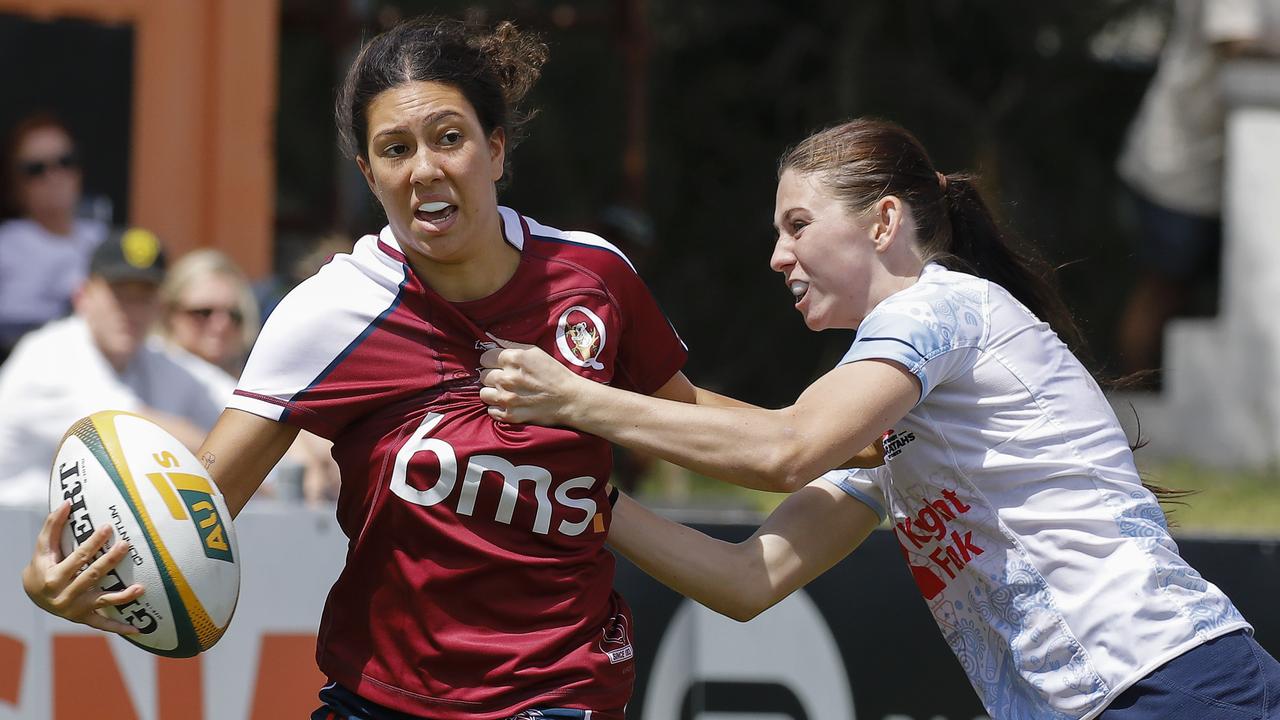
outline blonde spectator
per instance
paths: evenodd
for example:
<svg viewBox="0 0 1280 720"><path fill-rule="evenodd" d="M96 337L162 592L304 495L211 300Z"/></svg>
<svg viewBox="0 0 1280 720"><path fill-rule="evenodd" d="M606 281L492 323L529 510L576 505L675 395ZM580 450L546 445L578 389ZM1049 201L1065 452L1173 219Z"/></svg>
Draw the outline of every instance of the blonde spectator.
<svg viewBox="0 0 1280 720"><path fill-rule="evenodd" d="M172 266L159 293L163 310L157 329L159 334L172 343L237 377L260 328L258 305L246 276L232 260L218 250L202 249L187 254Z"/></svg>
<svg viewBox="0 0 1280 720"><path fill-rule="evenodd" d="M200 249L188 253L170 267L158 294L162 310L154 330L172 345L200 358L237 378L260 328L259 307L247 277L233 260L215 249ZM331 443L309 433L301 432L264 488L267 495L298 496L310 505L335 499L337 490L337 469L329 454Z"/></svg>

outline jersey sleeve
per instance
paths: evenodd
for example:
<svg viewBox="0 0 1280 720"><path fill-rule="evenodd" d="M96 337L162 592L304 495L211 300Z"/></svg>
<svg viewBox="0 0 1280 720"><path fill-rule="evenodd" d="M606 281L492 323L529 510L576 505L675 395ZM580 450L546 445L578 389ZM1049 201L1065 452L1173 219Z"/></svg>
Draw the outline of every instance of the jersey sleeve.
<svg viewBox="0 0 1280 720"><path fill-rule="evenodd" d="M917 377L921 385L920 401L924 400L933 389L971 369L978 358L978 348L985 330L984 310L981 299L934 286L911 288L904 297L892 297L873 310L859 327L853 344L840 361L840 365L862 360L875 359L893 361Z"/></svg>
<svg viewBox="0 0 1280 720"><path fill-rule="evenodd" d="M888 469L886 465L875 468L865 469L840 469L829 471L813 482L824 482L835 486L843 492L867 506L883 521L887 515L886 491Z"/></svg>
<svg viewBox="0 0 1280 720"><path fill-rule="evenodd" d="M371 275L346 256L339 256L287 295L269 316L254 346L228 407L296 426L330 440L352 420L366 412L381 390L373 380L352 374L348 360L401 301L395 278L379 278Z"/></svg>
<svg viewBox="0 0 1280 720"><path fill-rule="evenodd" d="M688 350L644 282L629 266L616 272L612 289L620 304L624 324L619 346L618 361L620 372L618 387L646 394L653 394L682 369L687 359Z"/></svg>

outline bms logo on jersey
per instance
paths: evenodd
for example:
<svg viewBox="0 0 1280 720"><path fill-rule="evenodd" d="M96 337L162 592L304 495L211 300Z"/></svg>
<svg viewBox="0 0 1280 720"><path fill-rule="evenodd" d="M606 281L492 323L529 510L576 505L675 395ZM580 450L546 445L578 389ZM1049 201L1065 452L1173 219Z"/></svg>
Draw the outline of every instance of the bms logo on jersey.
<svg viewBox="0 0 1280 720"><path fill-rule="evenodd" d="M917 440L914 432L896 433L893 429L889 429L882 437L882 441L884 446L884 457L886 461L894 458L901 454L906 445Z"/></svg>
<svg viewBox="0 0 1280 720"><path fill-rule="evenodd" d="M431 436L445 415L428 412L417 429L397 452L390 480L391 491L407 502L427 507L452 499L455 513L464 516L473 516L481 492L498 493L499 499L494 518L496 522L510 525L521 496L521 487L532 485L536 513L531 529L535 534L546 535L552 532L571 537L578 536L592 526L595 532L605 531L603 520L597 520L599 507L591 495L597 484L596 478L586 475L560 481L555 479L549 469L534 465L517 465L496 455L478 454L460 458L454 446L444 439ZM409 483L409 466L417 454L433 455L437 470L429 488L421 489ZM561 517L560 521L553 525L554 517Z"/></svg>

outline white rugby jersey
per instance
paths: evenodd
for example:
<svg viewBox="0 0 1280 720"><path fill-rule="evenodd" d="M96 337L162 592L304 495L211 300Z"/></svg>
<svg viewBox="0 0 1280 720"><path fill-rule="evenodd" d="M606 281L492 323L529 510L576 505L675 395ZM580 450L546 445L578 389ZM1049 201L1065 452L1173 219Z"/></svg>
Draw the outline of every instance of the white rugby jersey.
<svg viewBox="0 0 1280 720"><path fill-rule="evenodd" d="M998 720L1092 719L1124 690L1163 663L1216 636L1250 626L1222 592L1180 558L1155 497L1142 486L1125 435L1097 383L1053 332L999 285L931 263L916 284L885 299L866 317L841 364L874 358L897 361L921 382L921 401L885 435L886 465L870 470L837 470L823 476L882 515L888 513L914 578L943 633L992 717Z"/></svg>

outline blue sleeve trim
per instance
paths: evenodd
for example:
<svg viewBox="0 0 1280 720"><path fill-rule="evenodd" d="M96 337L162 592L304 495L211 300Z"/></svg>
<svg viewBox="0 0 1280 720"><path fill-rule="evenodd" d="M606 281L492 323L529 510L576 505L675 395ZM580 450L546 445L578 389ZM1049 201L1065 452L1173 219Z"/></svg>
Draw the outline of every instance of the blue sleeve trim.
<svg viewBox="0 0 1280 720"><path fill-rule="evenodd" d="M926 354L920 351L915 345L900 338L892 337L885 337L877 336L873 337L857 338L857 342L876 341L888 341L900 343L910 348L921 358L925 358Z"/></svg>
<svg viewBox="0 0 1280 720"><path fill-rule="evenodd" d="M883 506L875 499L863 491L859 490L847 481L848 480L843 478L834 483L837 487L851 497L861 502L874 511L878 518L882 521L887 517L887 513Z"/></svg>

